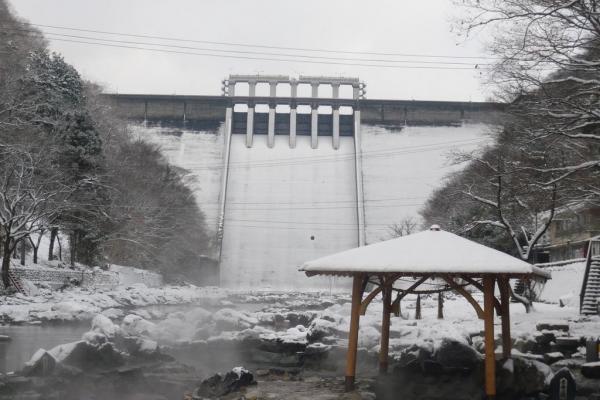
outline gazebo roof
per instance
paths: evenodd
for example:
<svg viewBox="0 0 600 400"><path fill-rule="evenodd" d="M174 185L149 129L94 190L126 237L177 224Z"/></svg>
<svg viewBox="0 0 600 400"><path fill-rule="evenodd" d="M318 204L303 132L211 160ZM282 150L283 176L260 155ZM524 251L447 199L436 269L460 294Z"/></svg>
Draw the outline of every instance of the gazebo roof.
<svg viewBox="0 0 600 400"><path fill-rule="evenodd" d="M319 274L336 275L351 275L359 273L393 273L406 275L443 274L479 276L486 274L502 274L512 276L521 276L528 275L549 278L549 274L530 264L507 254L445 231L433 226L430 230L344 251L304 263L300 269L310 276Z"/></svg>

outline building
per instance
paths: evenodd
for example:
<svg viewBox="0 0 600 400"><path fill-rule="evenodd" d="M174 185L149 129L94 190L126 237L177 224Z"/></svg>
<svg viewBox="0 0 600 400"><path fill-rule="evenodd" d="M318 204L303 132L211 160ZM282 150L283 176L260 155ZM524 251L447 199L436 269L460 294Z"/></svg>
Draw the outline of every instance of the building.
<svg viewBox="0 0 600 400"><path fill-rule="evenodd" d="M558 211L548 229L546 242L543 247L543 251L547 252L550 263L551 262L583 258L587 255L590 239L600 235L600 205L583 204L578 206L572 207Z"/></svg>

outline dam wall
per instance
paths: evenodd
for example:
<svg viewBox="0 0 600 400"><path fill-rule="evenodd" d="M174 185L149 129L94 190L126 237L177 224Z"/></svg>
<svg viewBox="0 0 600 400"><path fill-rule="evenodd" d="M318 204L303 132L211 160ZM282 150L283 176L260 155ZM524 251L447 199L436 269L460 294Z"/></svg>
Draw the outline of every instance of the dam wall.
<svg viewBox="0 0 600 400"><path fill-rule="evenodd" d="M221 262L221 285L225 287L250 289L257 288L290 289L306 288L327 289L339 286L334 278L318 277L307 279L304 274L297 271L298 266L308 260L358 246L354 149L353 137L342 137L338 151L333 149L331 142L323 139L316 149L311 148L311 141L309 136L298 136L295 148L290 148L288 136L276 136L274 147L268 148L266 135L256 135L251 148L246 147L245 136L233 134L232 138L227 186Z"/></svg>
<svg viewBox="0 0 600 400"><path fill-rule="evenodd" d="M221 286L238 289L300 289L311 290L338 289L350 285L348 278L307 278L296 270L304 261L392 237L394 225L410 219L419 224L419 211L431 193L448 175L462 167L451 162L451 153L458 151L470 151L492 142L494 130L501 125L505 105L494 103L384 100L317 98L318 90L314 90L311 98L287 97L223 96L107 95L116 113L127 120L137 136L158 145L170 163L179 168L205 217L207 229L212 237L213 249L199 264L199 268L217 264ZM288 111L281 112L282 104Z"/></svg>

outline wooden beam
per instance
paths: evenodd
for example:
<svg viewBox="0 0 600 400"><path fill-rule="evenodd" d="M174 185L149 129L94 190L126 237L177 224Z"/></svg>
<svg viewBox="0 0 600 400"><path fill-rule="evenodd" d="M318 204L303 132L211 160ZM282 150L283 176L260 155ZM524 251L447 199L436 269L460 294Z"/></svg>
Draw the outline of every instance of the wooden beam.
<svg viewBox="0 0 600 400"><path fill-rule="evenodd" d="M496 394L495 371L495 354L494 331L494 304L493 300L494 296L495 279L494 276L486 275L483 280L484 292L484 309L485 363L485 393L487 399L494 399Z"/></svg>
<svg viewBox="0 0 600 400"><path fill-rule="evenodd" d="M502 334L503 356L506 360L511 357L512 342L511 338L510 317L510 287L509 278L503 277L498 279L498 283L500 295L500 301L502 308L502 316L501 320L502 324Z"/></svg>
<svg viewBox="0 0 600 400"><path fill-rule="evenodd" d="M369 294L361 303L360 310L360 315L365 315L368 306L377 295L378 294L382 291L382 286L380 285L371 292Z"/></svg>
<svg viewBox="0 0 600 400"><path fill-rule="evenodd" d="M448 284L451 288L463 296L472 306L475 310L479 319L484 319L484 312L480 305L477 302L465 288L459 285L450 277L444 276L443 278Z"/></svg>
<svg viewBox="0 0 600 400"><path fill-rule="evenodd" d="M461 277L461 279L463 279L470 284L475 287L483 293L484 289L482 284L471 278L467 277ZM502 308L501 304L495 296L494 299L494 306L496 310L496 314L500 316L502 315Z"/></svg>
<svg viewBox="0 0 600 400"><path fill-rule="evenodd" d="M352 391L354 387L356 367L357 353L358 337L360 313L360 308L363 291L363 276L359 274L353 277L351 316L348 344L345 379L345 387L346 391Z"/></svg>
<svg viewBox="0 0 600 400"><path fill-rule="evenodd" d="M417 281L406 290L399 290L397 295L391 307L396 317L401 316L401 310L400 303L403 298L423 283L431 276L425 275ZM393 280L392 283L393 286Z"/></svg>
<svg viewBox="0 0 600 400"><path fill-rule="evenodd" d="M439 292L438 295L438 309L437 318L440 319L444 319L443 311L443 307L444 301L443 292Z"/></svg>
<svg viewBox="0 0 600 400"><path fill-rule="evenodd" d="M379 357L379 372L383 374L387 373L388 369L389 347L390 319L391 310L392 282L390 282L383 287L383 310L381 332L381 337Z"/></svg>
<svg viewBox="0 0 600 400"><path fill-rule="evenodd" d="M380 283L361 303L361 315L365 315L368 307L374 298L382 291L382 287L384 284L384 282L389 283L393 285L393 282L401 276L400 274L389 275L388 276L383 274L378 276ZM387 280L386 277L387 276Z"/></svg>

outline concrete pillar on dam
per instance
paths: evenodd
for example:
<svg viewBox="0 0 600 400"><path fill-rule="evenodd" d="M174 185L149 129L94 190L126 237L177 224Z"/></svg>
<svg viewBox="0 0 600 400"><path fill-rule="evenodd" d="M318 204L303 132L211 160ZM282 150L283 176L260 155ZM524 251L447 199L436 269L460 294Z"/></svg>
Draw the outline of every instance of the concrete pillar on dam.
<svg viewBox="0 0 600 400"><path fill-rule="evenodd" d="M272 101L269 105L268 120L268 128L267 132L268 136L267 143L268 147L271 148L274 146L275 134L275 105Z"/></svg>
<svg viewBox="0 0 600 400"><path fill-rule="evenodd" d="M314 101L311 105L311 147L315 150L318 146L318 103ZM311 96L314 100L318 98L318 92L319 82L311 82Z"/></svg>
<svg viewBox="0 0 600 400"><path fill-rule="evenodd" d="M336 83L332 84L332 98L336 99L339 98L339 93L340 85L339 83Z"/></svg>
<svg viewBox="0 0 600 400"><path fill-rule="evenodd" d="M247 115L246 138L246 147L251 148L253 143L254 121L254 104L250 103L248 104Z"/></svg>
<svg viewBox="0 0 600 400"><path fill-rule="evenodd" d="M311 107L311 147L315 150L318 146L318 105L316 104L312 104Z"/></svg>
<svg viewBox="0 0 600 400"><path fill-rule="evenodd" d="M319 83L315 82L312 82L311 85L311 97L316 98L318 98L318 91Z"/></svg>
<svg viewBox="0 0 600 400"><path fill-rule="evenodd" d="M360 96L360 88L359 84L354 84L352 85L353 91L353 97L354 99L358 99Z"/></svg>
<svg viewBox="0 0 600 400"><path fill-rule="evenodd" d="M290 89L291 91L290 96L291 98L295 98L297 97L297 93L298 83L296 80L291 80L290 83Z"/></svg>
<svg viewBox="0 0 600 400"><path fill-rule="evenodd" d="M289 145L292 149L296 147L296 138L297 116L297 108L295 103L292 103L290 107L290 124L289 141Z"/></svg>
<svg viewBox="0 0 600 400"><path fill-rule="evenodd" d="M333 109L332 120L333 118L332 125L332 145L335 150L339 149L340 141L340 115L339 106L334 106Z"/></svg>

